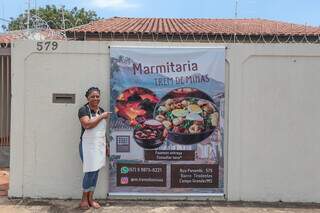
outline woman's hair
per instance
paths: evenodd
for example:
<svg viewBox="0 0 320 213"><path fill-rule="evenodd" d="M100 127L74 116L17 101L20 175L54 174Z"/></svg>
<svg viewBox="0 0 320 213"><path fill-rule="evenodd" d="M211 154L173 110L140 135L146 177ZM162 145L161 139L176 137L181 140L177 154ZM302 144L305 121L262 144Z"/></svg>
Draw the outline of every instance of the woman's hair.
<svg viewBox="0 0 320 213"><path fill-rule="evenodd" d="M97 91L100 95L100 89L97 87L91 87L86 91L85 96L87 98L88 98L90 94L94 91Z"/></svg>

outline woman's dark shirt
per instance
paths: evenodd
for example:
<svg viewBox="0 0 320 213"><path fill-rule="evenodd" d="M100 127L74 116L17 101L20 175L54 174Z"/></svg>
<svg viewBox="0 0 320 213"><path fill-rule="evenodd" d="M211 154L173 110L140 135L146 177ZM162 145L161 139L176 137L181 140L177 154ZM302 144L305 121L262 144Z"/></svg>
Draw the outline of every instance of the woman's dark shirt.
<svg viewBox="0 0 320 213"><path fill-rule="evenodd" d="M83 106L79 109L78 114L79 119L85 116L88 116L90 119L90 114L88 104L87 104ZM85 130L82 126L81 124L81 133L80 140L82 140L82 136L83 136ZM104 112L104 108L103 110L100 106L99 109L98 113L99 115ZM91 109L91 114L94 118L96 115L96 113L92 110Z"/></svg>

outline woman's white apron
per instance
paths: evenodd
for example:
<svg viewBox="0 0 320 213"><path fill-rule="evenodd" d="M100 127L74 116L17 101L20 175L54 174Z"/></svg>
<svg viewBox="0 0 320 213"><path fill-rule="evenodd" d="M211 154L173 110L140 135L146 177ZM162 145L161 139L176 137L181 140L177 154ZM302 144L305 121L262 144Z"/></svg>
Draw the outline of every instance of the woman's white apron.
<svg viewBox="0 0 320 213"><path fill-rule="evenodd" d="M82 137L83 161L83 172L89 172L96 171L105 166L106 162L106 120L104 119L100 121L96 127L89 129L85 129L84 133ZM93 119L90 108L89 110L90 114L90 119Z"/></svg>

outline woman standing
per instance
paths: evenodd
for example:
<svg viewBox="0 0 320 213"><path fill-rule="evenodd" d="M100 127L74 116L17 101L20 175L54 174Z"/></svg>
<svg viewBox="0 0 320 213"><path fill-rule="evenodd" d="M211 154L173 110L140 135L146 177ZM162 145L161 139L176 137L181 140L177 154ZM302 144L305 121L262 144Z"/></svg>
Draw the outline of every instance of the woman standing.
<svg viewBox="0 0 320 213"><path fill-rule="evenodd" d="M100 101L100 92L99 88L95 87L90 87L87 91L85 95L88 101L88 103L83 106L79 109L78 115L82 128L79 147L80 157L83 163L83 170L84 174L83 181L82 185L83 191L82 199L79 205L81 209L88 209L91 207L96 208L100 208L100 206L93 198L93 194L97 183L99 171L106 163L106 120L110 114L99 107Z"/></svg>

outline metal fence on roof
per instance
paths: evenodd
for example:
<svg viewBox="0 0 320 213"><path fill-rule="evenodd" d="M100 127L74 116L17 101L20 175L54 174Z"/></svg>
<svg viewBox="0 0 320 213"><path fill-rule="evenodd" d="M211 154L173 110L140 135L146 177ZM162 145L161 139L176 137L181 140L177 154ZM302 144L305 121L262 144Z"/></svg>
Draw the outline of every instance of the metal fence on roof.
<svg viewBox="0 0 320 213"><path fill-rule="evenodd" d="M250 35L234 34L230 35L224 34L207 34L209 33L197 34L192 33L186 34L175 34L167 33L165 34L144 32L130 33L123 32L119 33L109 32L88 32L66 31L67 40L85 40L110 41L141 41L164 42L188 42L211 43L249 43L258 44L260 43L269 44L280 43L278 44L291 43L305 43L320 44L320 35L316 34L310 35L307 34L303 35L276 35L278 34L270 35L258 34Z"/></svg>
<svg viewBox="0 0 320 213"><path fill-rule="evenodd" d="M174 27L172 23L164 29L156 31L152 28L141 26L138 22L133 19L134 24L123 27L123 24L108 23L110 25L102 24L98 24L94 25L94 23L100 23L99 21L79 26L77 26L82 20L77 20L73 23L67 19L63 19L61 29L50 29L48 22L35 15L30 17L30 24L28 28L24 25L21 26L20 34L18 35L19 39L34 40L82 40L86 41L90 40L103 41L140 41L163 42L188 42L211 43L251 43L256 44L260 43L269 44L280 43L278 44L291 43L305 43L320 44L320 27L313 27L305 25L300 25L285 23L268 23L254 23L239 23L231 25L221 25L221 23L211 23L203 22L199 23L189 22L183 22L183 29L181 24ZM65 30L65 22L74 27ZM8 44L1 43L0 47L6 47Z"/></svg>
<svg viewBox="0 0 320 213"><path fill-rule="evenodd" d="M219 20L211 19L166 19L152 18L148 19L138 18L116 18L118 17L93 22L72 28L66 30L66 35L69 40L95 40L118 41L138 41L171 42L190 42L213 43L320 43L320 27L316 27L275 21L255 19L233 20L223 19Z"/></svg>

